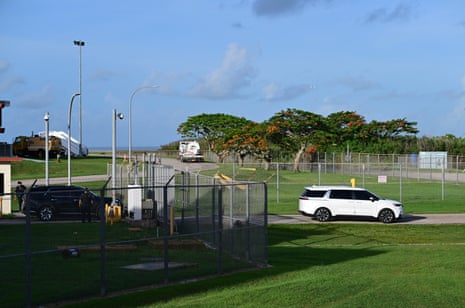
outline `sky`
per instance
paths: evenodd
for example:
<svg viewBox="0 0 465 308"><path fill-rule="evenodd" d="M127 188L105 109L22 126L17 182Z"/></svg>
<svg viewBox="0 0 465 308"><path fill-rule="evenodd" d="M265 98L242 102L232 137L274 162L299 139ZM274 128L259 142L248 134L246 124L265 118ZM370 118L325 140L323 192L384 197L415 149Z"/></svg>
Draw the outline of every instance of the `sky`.
<svg viewBox="0 0 465 308"><path fill-rule="evenodd" d="M68 113L71 105L70 123L71 135L78 140L82 130L82 143L91 149L112 146L113 109L125 115L123 120L115 120L117 147L127 148L131 138L131 147L155 147L181 139L176 128L189 117L205 113L224 113L262 122L282 110L294 108L327 116L332 112L353 111L365 117L367 122L404 118L418 123L419 136L441 136L449 134L465 138L465 0L434 1L348 0L102 0L0 0L0 100L10 100L10 105L2 110L4 134L0 135L0 142L11 142L17 135L31 135L45 130L44 114L49 113L49 130L68 131ZM76 39L86 44L81 47L73 45ZM81 96L71 97L81 89Z"/></svg>

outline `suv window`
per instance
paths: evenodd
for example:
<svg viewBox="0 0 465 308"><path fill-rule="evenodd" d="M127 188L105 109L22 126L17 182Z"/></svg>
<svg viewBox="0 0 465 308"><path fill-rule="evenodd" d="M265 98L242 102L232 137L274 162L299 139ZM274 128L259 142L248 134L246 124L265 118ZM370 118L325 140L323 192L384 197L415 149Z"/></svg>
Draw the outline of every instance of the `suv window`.
<svg viewBox="0 0 465 308"><path fill-rule="evenodd" d="M330 194L330 198L333 199L353 199L352 194L352 190L339 190L335 189L337 190L331 190Z"/></svg>
<svg viewBox="0 0 465 308"><path fill-rule="evenodd" d="M301 195L303 197L308 197L321 198L326 194L327 190L310 190L306 189Z"/></svg>
<svg viewBox="0 0 465 308"><path fill-rule="evenodd" d="M355 198L355 199L360 200L376 200L377 198L371 193L365 190L356 190L355 192L354 190Z"/></svg>
<svg viewBox="0 0 465 308"><path fill-rule="evenodd" d="M360 200L378 200L378 197L369 192L364 190L359 190L361 191L354 191L355 197L355 199Z"/></svg>

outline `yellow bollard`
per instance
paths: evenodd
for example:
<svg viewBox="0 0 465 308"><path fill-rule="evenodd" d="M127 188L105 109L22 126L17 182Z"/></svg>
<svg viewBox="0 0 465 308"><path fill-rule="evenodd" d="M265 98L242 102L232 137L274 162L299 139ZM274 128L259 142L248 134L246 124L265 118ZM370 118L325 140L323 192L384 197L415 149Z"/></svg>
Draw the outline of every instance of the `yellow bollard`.
<svg viewBox="0 0 465 308"><path fill-rule="evenodd" d="M356 186L356 179L355 178L351 178L350 182L351 182L352 187L355 188Z"/></svg>
<svg viewBox="0 0 465 308"><path fill-rule="evenodd" d="M106 222L107 224L109 221L112 226L113 222L117 222L121 221L121 206L113 205L115 206L113 206L106 204L105 206L105 210Z"/></svg>

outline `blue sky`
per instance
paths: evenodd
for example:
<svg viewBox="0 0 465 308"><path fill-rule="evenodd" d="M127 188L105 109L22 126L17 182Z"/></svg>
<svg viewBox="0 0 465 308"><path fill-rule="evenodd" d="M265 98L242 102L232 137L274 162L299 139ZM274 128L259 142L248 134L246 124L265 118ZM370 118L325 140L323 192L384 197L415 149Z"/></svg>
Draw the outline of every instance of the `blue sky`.
<svg viewBox="0 0 465 308"><path fill-rule="evenodd" d="M465 137L465 1L303 0L137 0L132 1L58 0L0 0L2 27L0 34L0 100L11 100L11 106L3 109L3 125L6 129L0 140L9 143L16 135L26 135L45 130L44 113L50 112L50 130L66 131L70 99L79 89L79 47L73 45L73 40L82 40L82 95L83 143L90 148L107 147L112 145L112 109L125 113L125 119L117 122L117 142L119 147L128 147L130 96L140 86L159 85L157 89L142 89L133 96L132 111L132 147L157 146L179 139L176 129L187 117L204 113L226 113L262 122L285 108L296 108L324 115L340 111L355 111L370 121L381 121L402 118L418 122L419 136L441 136L447 134ZM79 138L79 97L73 103L71 127L73 137Z"/></svg>

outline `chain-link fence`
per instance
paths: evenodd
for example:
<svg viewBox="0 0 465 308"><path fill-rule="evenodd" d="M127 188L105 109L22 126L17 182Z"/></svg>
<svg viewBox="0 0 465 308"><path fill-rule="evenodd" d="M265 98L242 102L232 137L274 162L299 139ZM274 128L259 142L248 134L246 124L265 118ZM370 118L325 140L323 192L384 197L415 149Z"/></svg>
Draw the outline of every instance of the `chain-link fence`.
<svg viewBox="0 0 465 308"><path fill-rule="evenodd" d="M294 170L296 167L299 171L306 172L318 172L322 174L344 174L353 176L374 175L384 175L392 177L402 177L406 179L441 181L444 176L444 181L460 183L465 183L465 155L448 155L447 152L424 152L409 154L380 154L364 153L342 152L326 152L318 153L303 153L298 162L296 164L292 155L283 153L272 161L267 163L249 156L245 157L240 167L259 168L267 168L277 170ZM241 164L237 156L232 155L227 157L222 161L226 164ZM213 161L217 161L216 155L207 152L205 156Z"/></svg>
<svg viewBox="0 0 465 308"><path fill-rule="evenodd" d="M4 274L0 284L0 302L6 307L37 306L91 296L102 296L112 292L123 292L130 289L183 281L268 265L267 244L267 186L263 183L243 182L239 183L223 178L213 178L185 172L174 172L169 178L161 179L162 184L151 181L150 177L144 177L145 186L131 185L116 188L119 195L123 196L130 215L121 219L118 208L105 206L103 197L96 199L100 210L93 211L92 223L81 223L78 210L73 217L70 212L65 221L58 213L50 222L40 222L27 206L25 207L26 219L9 225L0 224L3 238L1 246L0 271ZM99 197L113 195L112 188L90 188ZM159 166L157 171L167 175L171 173L170 169ZM73 192L60 190L62 197L71 196ZM106 219L94 220L98 214ZM133 195L142 197L134 201ZM127 202L136 202L132 206ZM43 191L36 193L47 194Z"/></svg>

